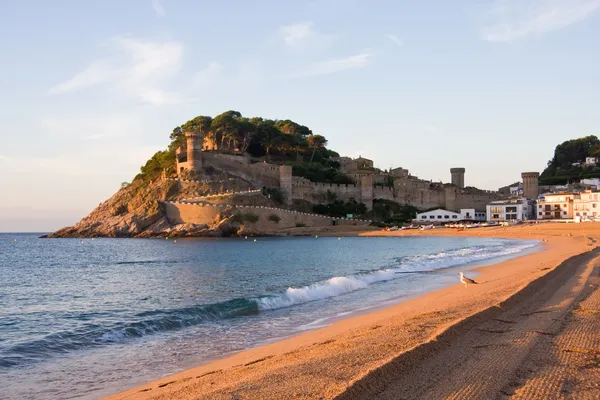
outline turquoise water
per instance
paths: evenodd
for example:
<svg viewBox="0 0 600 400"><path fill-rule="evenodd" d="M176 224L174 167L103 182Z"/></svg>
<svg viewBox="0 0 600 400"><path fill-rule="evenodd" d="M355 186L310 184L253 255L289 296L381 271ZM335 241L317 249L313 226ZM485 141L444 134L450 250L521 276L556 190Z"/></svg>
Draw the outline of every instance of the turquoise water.
<svg viewBox="0 0 600 400"><path fill-rule="evenodd" d="M98 239L41 239L31 234L0 234L0 385L3 399L97 398L238 351L326 325L337 319L391 304L458 281L457 269L493 262L537 249L537 242L499 239L463 238L275 238L215 240L181 239L176 240Z"/></svg>

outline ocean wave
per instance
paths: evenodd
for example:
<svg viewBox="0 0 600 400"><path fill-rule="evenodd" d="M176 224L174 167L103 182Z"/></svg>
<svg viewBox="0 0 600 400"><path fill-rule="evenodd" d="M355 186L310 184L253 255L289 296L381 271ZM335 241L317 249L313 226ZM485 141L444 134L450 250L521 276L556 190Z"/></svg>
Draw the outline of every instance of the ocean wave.
<svg viewBox="0 0 600 400"><path fill-rule="evenodd" d="M252 299L240 298L212 304L173 309L147 311L135 314L129 322L121 322L104 325L93 323L84 324L75 330L52 333L42 338L17 344L5 350L0 356L0 368L40 361L53 354L66 353L83 348L99 346L121 342L128 339L137 338L155 333L172 331L214 320L221 320L240 316L257 314L259 311L257 303Z"/></svg>
<svg viewBox="0 0 600 400"><path fill-rule="evenodd" d="M446 250L435 254L410 256L398 258L394 264L382 269L362 272L345 276L337 276L305 286L288 288L284 291L276 294L234 299L215 303L172 309L162 309L139 312L128 317L129 321L113 322L107 324L100 321L89 322L71 331L56 332L39 339L17 344L0 352L0 369L45 359L53 354L65 353L87 347L106 345L157 333L178 330L208 322L256 314L260 312L284 308L306 303L340 296L354 291L363 290L376 283L400 279L407 273L419 273L435 271L517 253L536 246L538 243L515 243L507 243Z"/></svg>
<svg viewBox="0 0 600 400"><path fill-rule="evenodd" d="M371 284L400 278L402 274L427 272L450 268L503 256L514 254L536 246L536 243L527 243L525 244L512 244L486 245L447 250L436 254L409 256L397 259L398 265L391 268L382 269L369 272L346 276L334 277L325 281L298 288L291 287L281 294L256 299L260 310L271 310L288 307L299 304L325 299L368 288Z"/></svg>

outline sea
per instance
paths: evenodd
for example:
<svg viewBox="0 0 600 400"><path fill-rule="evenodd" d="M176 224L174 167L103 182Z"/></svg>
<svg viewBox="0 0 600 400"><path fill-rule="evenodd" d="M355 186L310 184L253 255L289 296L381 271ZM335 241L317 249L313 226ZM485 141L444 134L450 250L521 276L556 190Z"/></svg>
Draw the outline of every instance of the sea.
<svg viewBox="0 0 600 400"><path fill-rule="evenodd" d="M0 398L5 399L97 399L185 369L255 347L328 325L337 320L376 310L458 282L458 271L472 271L467 275L475 277L474 266L494 263L537 250L542 246L535 241L483 238L444 237L315 237L210 239L40 239L38 234L0 234Z"/></svg>

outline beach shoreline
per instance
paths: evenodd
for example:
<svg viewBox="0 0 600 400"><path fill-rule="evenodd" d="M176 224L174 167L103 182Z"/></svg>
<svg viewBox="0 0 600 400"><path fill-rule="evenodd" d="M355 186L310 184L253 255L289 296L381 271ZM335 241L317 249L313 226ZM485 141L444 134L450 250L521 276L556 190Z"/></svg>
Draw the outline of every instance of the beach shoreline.
<svg viewBox="0 0 600 400"><path fill-rule="evenodd" d="M147 399L230 398L233 393L239 398L333 398L345 392L350 382L356 382L399 356L428 341L463 320L501 303L535 280L549 273L570 257L591 250L600 234L600 226L579 224L540 224L482 228L468 230L438 229L427 231L401 231L319 232L322 236L447 236L484 237L541 240L545 247L541 251L516 257L503 262L476 268L481 285L464 288L458 284L413 298L388 307L334 322L332 325L248 350L156 380L109 397L109 399Z"/></svg>

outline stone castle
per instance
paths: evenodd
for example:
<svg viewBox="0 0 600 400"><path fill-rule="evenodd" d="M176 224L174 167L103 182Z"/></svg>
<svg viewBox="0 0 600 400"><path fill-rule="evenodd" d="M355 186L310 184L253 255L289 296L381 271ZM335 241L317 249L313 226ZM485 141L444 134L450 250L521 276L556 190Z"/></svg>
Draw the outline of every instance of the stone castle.
<svg viewBox="0 0 600 400"><path fill-rule="evenodd" d="M244 180L253 186L279 189L287 205L291 206L297 201L303 201L315 204L325 204L334 199L346 201L352 199L364 203L369 211L373 206L373 200L378 199L390 200L403 205L411 205L423 210L427 209L442 208L452 211L469 208L484 212L488 203L507 198L508 194L500 191L487 191L465 186L465 168L450 168L451 182L446 183L424 180L410 174L407 169L397 168L384 171L373 167L373 161L362 157L354 159L347 157L331 158L340 163L340 170L354 180L355 184L342 184L316 183L304 178L292 175L292 167L288 165L277 165L254 159L247 155L235 155L214 151L199 133L187 132L185 136L186 140L186 152L181 148L176 150L177 172L179 179L203 179L207 170L224 172L231 176ZM539 173L522 173L524 194L531 198L537 198Z"/></svg>

